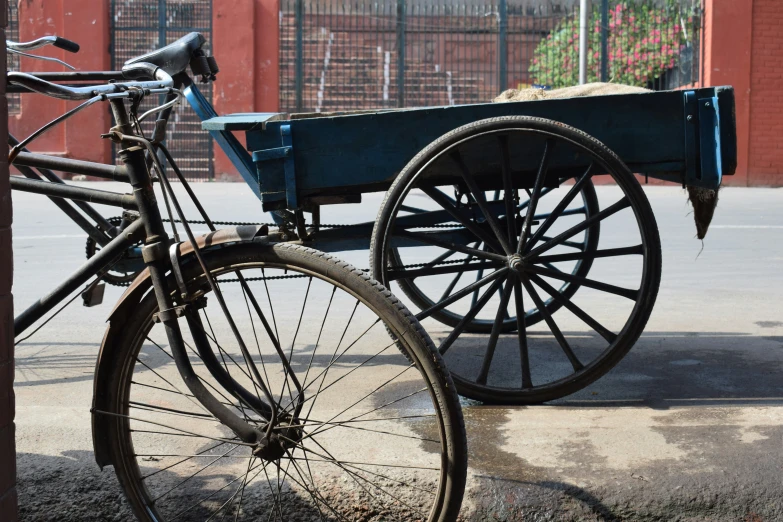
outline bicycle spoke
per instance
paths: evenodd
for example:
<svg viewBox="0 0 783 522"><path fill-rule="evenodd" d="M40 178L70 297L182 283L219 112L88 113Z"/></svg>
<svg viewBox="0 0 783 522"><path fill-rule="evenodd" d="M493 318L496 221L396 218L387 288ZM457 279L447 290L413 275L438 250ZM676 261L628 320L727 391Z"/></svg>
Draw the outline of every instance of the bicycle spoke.
<svg viewBox="0 0 783 522"><path fill-rule="evenodd" d="M303 390L306 390L308 386L307 380L320 342L326 322L337 288L338 287L333 287L326 309L312 353L302 382Z"/></svg>
<svg viewBox="0 0 783 522"><path fill-rule="evenodd" d="M429 489L425 489L421 487L410 484L391 477L387 475L380 474L354 465L348 465L343 463L344 466L354 468L363 472L391 481L409 488L424 492L434 496L437 494L437 491Z"/></svg>
<svg viewBox="0 0 783 522"><path fill-rule="evenodd" d="M390 379L389 379L371 391L349 406L327 420L326 424L332 423L335 419L357 405L376 393L379 390L390 383L398 378L409 370L416 367L412 364L405 368L400 372ZM310 438L319 431L317 430L309 435Z"/></svg>
<svg viewBox="0 0 783 522"><path fill-rule="evenodd" d="M308 489L302 484L298 481L286 471L281 468L277 462L276 464L278 471L278 476L281 471L285 477L286 475L290 480L298 485L307 491ZM329 503L325 501L321 495L318 495L325 507L326 507L333 513L341 519L348 522L346 518L332 507ZM293 462L293 457L289 457L289 461ZM285 520L283 517L282 519L284 522ZM282 518L282 512L281 515Z"/></svg>
<svg viewBox="0 0 783 522"><path fill-rule="evenodd" d="M210 414L195 413L146 403L143 403L132 401L127 402L131 408L147 411L153 411L173 415L182 416L190 418L206 418L216 422L216 419Z"/></svg>
<svg viewBox="0 0 783 522"><path fill-rule="evenodd" d="M390 493L383 488L371 482L357 473L350 471L342 462L337 460L316 441L313 441L329 456L320 455L320 454L302 446L302 450L305 452L309 452L342 469L351 476L361 479L380 491L419 514L424 518L427 516L398 497Z"/></svg>
<svg viewBox="0 0 783 522"><path fill-rule="evenodd" d="M393 341L387 345L379 352L375 354L336 379L329 384L325 387L319 390L319 393L323 393L330 388L352 373L370 362L378 356L385 352L395 345L397 341ZM315 396L315 395L304 400L303 403L307 402Z"/></svg>
<svg viewBox="0 0 783 522"><path fill-rule="evenodd" d="M309 276L307 287L305 293L299 318L292 341L288 359L288 364L284 368L288 375L290 363L292 362L295 344L300 329L310 290L313 278ZM293 401L293 396L290 385L288 385L288 379L285 377L280 393L281 399L286 387L288 388L289 396ZM297 392L301 391L301 385L300 388Z"/></svg>
<svg viewBox="0 0 783 522"><path fill-rule="evenodd" d="M209 522L215 518L218 514L222 513L221 518L221 522L225 519L226 513L229 511L223 509L227 507L233 502L237 495L247 482L247 476L250 470L250 463L253 462L249 459L248 469L242 481L233 494L204 522Z"/></svg>
<svg viewBox="0 0 783 522"><path fill-rule="evenodd" d="M206 408L192 395L180 391L164 378L141 361L137 356L136 360L151 371L162 380L174 388L177 393L186 397L194 404L206 412ZM240 411L244 416L246 420L249 418L243 408L233 404L228 398L208 381L202 379L202 383L209 387L224 399L224 405L233 407ZM151 343L163 353L173 360L173 356L164 349L157 343L147 336L145 340ZM200 356L194 348L188 343L183 340L184 344L191 352L194 356L203 362ZM234 360L234 364L244 373L244 370ZM222 347L216 343L216 344L221 351ZM231 359L230 354L224 354ZM209 336L205 331L205 335ZM245 375L249 377L246 373Z"/></svg>
<svg viewBox="0 0 783 522"><path fill-rule="evenodd" d="M254 444L244 442L240 441L208 436L196 433L157 422L121 414L94 409L93 408L92 413L122 418L139 422L151 424L170 429L187 434L206 439L229 443L239 445L252 447Z"/></svg>
<svg viewBox="0 0 783 522"><path fill-rule="evenodd" d="M268 518L267 517L267 522L272 519L272 515L275 514L275 508L277 508L277 512L280 516L280 521L285 522L280 509L280 505L279 498L276 494L271 480L265 466L264 471L269 488L271 496L272 496L273 504L270 510L270 514Z"/></svg>
<svg viewBox="0 0 783 522"><path fill-rule="evenodd" d="M215 339L215 344L218 345L217 340L217 335L216 335L206 312L202 311L203 314L206 320L213 338ZM218 352L220 354L226 374L230 376L227 363L226 363L224 354L226 350L219 349ZM244 418L248 418L246 413L244 407L241 406L242 402L237 396L237 400L240 405L241 412ZM254 383L254 391L257 399L260 403L262 402L257 388ZM201 327L202 332L206 337L206 332L203 328L203 323L193 321L192 323L197 325ZM253 330L255 339L258 347L258 341L257 336L254 328ZM243 287L243 295L247 298L246 294ZM198 342L196 342L194 337L194 342L198 347ZM232 391L228 390L229 394ZM261 359L262 363L263 365L263 359ZM248 367L248 371L250 371L249 366ZM249 377L249 374L245 374ZM253 382L251 377L251 382ZM252 410L254 408L249 408ZM260 348L259 353L260 355Z"/></svg>
<svg viewBox="0 0 783 522"><path fill-rule="evenodd" d="M156 502L192 479L203 471L207 469L220 460L224 456L222 455L216 458L210 462L188 477L178 483L163 493L152 499L151 502L154 503ZM229 450L223 455L227 455L237 449L240 446L236 446Z"/></svg>
<svg viewBox="0 0 783 522"><path fill-rule="evenodd" d="M440 443L440 441L438 440L391 432L387 431L355 426L350 426L345 422L320 422L322 423L314 422L316 423L311 422L306 425L311 426L315 425L326 426L339 427L356 430L371 432L386 435L416 440L424 442ZM376 419L367 419L368 422L379 421Z"/></svg>
<svg viewBox="0 0 783 522"><path fill-rule="evenodd" d="M172 522L193 509L204 502L208 500L230 486L234 483L242 479L242 474L222 487L220 489L216 490L206 497L195 503L189 507L182 510L175 515L171 518L170 522ZM263 465L260 463L254 468L250 471L252 471L261 466L263 472L266 468L269 462L265 462Z"/></svg>
<svg viewBox="0 0 783 522"><path fill-rule="evenodd" d="M241 286L244 300L248 314L248 318L250 319L250 323L254 338L257 348L263 372L267 382L270 382L269 376L266 367L261 350L260 343L255 325L255 321L251 312L250 305L247 294L245 290L245 286Z"/></svg>
<svg viewBox="0 0 783 522"><path fill-rule="evenodd" d="M351 422L382 409L391 406L425 391L428 391L428 388L423 388L409 394L384 404L373 409L358 415L346 421L340 421L343 422ZM331 426L323 429L317 429L305 436L302 440L313 437L315 435L335 428ZM331 422L336 417L345 413L346 409L326 422ZM412 367L411 365L406 370Z"/></svg>
<svg viewBox="0 0 783 522"><path fill-rule="evenodd" d="M167 466L147 475L143 475L140 477L142 481L146 480L151 477L176 466L192 459L201 455L199 454L184 456L183 460L177 462L173 464ZM221 442L204 450L202 450L202 454L212 450L227 444L227 442ZM193 435L179 434L172 434L166 433L166 435L172 435L191 436Z"/></svg>
<svg viewBox="0 0 783 522"><path fill-rule="evenodd" d="M320 382L319 387L314 396L317 398L325 381L330 368L340 357L336 357L348 329L354 317L359 304L359 300L357 300L347 323L336 346L335 350L329 363L327 366L312 382L317 381L322 374L323 378ZM309 417L315 405L316 400L313 400L310 405L306 416ZM379 321L375 321L355 342L356 342L374 326ZM299 399L306 389L302 389L294 400ZM341 357L354 344L352 342L340 356Z"/></svg>

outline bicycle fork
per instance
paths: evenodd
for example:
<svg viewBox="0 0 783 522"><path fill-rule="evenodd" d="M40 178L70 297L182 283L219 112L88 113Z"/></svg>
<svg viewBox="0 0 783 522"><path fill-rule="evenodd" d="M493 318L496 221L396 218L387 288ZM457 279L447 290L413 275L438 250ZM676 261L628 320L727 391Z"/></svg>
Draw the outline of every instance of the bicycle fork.
<svg viewBox="0 0 783 522"><path fill-rule="evenodd" d="M126 168L141 219L144 224L146 236L142 250L142 257L149 271L159 311L157 317L164 327L177 369L189 390L204 407L246 443L257 443L263 438L261 433L226 407L208 391L191 366L178 321L179 315L189 315L188 322L196 333L199 325L193 324L193 314L187 314L187 305L175 306L166 278L169 241L158 207L145 157L145 149L132 141L122 141L122 149L118 154ZM110 102L116 125L115 130L123 135L134 136L134 131L122 100L116 99ZM207 339L195 333L194 338L199 352L211 352ZM261 402L265 405L256 412L272 424L273 420L264 415L272 411L272 407ZM237 388L227 387L232 392Z"/></svg>

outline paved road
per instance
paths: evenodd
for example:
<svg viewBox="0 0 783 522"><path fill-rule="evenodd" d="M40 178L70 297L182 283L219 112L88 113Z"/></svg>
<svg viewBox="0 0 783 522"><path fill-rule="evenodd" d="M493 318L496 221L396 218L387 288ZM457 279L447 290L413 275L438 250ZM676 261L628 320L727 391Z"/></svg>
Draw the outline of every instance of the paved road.
<svg viewBox="0 0 783 522"><path fill-rule="evenodd" d="M656 215L663 242L663 277L656 308L638 345L610 374L580 393L543 407L493 407L467 403L464 408L470 444L471 479L462 514L466 520L601 520L766 521L783 520L783 312L783 191L771 189L724 189L715 219L704 245L694 239L695 230L683 192L677 188L651 187L646 189ZM108 288L103 306L89 309L73 305L16 350L17 440L19 487L22 517L26 520L126 520L130 516L111 470L99 471L92 457L89 405L94 362L108 310L120 291ZM20 311L66 276L83 259L84 236L45 199L14 193L15 300ZM195 186L213 217L235 220L263 220L257 200L241 184L204 184ZM327 208L323 221L344 222L373 218L380 198L370 195L362 205ZM366 267L366 252L353 252L341 256L358 266ZM445 331L432 327L430 334L437 339ZM615 189L599 187L599 197Z"/></svg>

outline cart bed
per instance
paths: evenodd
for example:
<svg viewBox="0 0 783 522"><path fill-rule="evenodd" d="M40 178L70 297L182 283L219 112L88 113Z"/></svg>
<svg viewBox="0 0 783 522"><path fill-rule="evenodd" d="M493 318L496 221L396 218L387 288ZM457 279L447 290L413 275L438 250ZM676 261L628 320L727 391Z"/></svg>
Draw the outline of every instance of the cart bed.
<svg viewBox="0 0 783 522"><path fill-rule="evenodd" d="M578 128L606 144L635 172L659 179L708 188L718 188L723 175L732 175L736 167L736 146L733 88L716 87L685 91L670 91L531 101L315 115L297 115L245 113L212 118L202 124L209 131L245 131L247 147L256 163L260 194L265 210L300 207L307 202L319 204L355 201L361 193L385 190L408 161L427 145L447 132L466 124L491 117L524 115L550 119Z"/></svg>

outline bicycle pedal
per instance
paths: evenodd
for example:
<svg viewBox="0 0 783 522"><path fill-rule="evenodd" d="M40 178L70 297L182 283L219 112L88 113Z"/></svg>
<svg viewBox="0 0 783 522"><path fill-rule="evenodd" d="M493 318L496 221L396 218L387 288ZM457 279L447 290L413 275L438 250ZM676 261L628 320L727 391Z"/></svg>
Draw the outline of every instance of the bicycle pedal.
<svg viewBox="0 0 783 522"><path fill-rule="evenodd" d="M105 283L100 283L90 287L81 294L83 301L83 305L86 307L91 307L99 305L103 302L103 298L105 289Z"/></svg>

